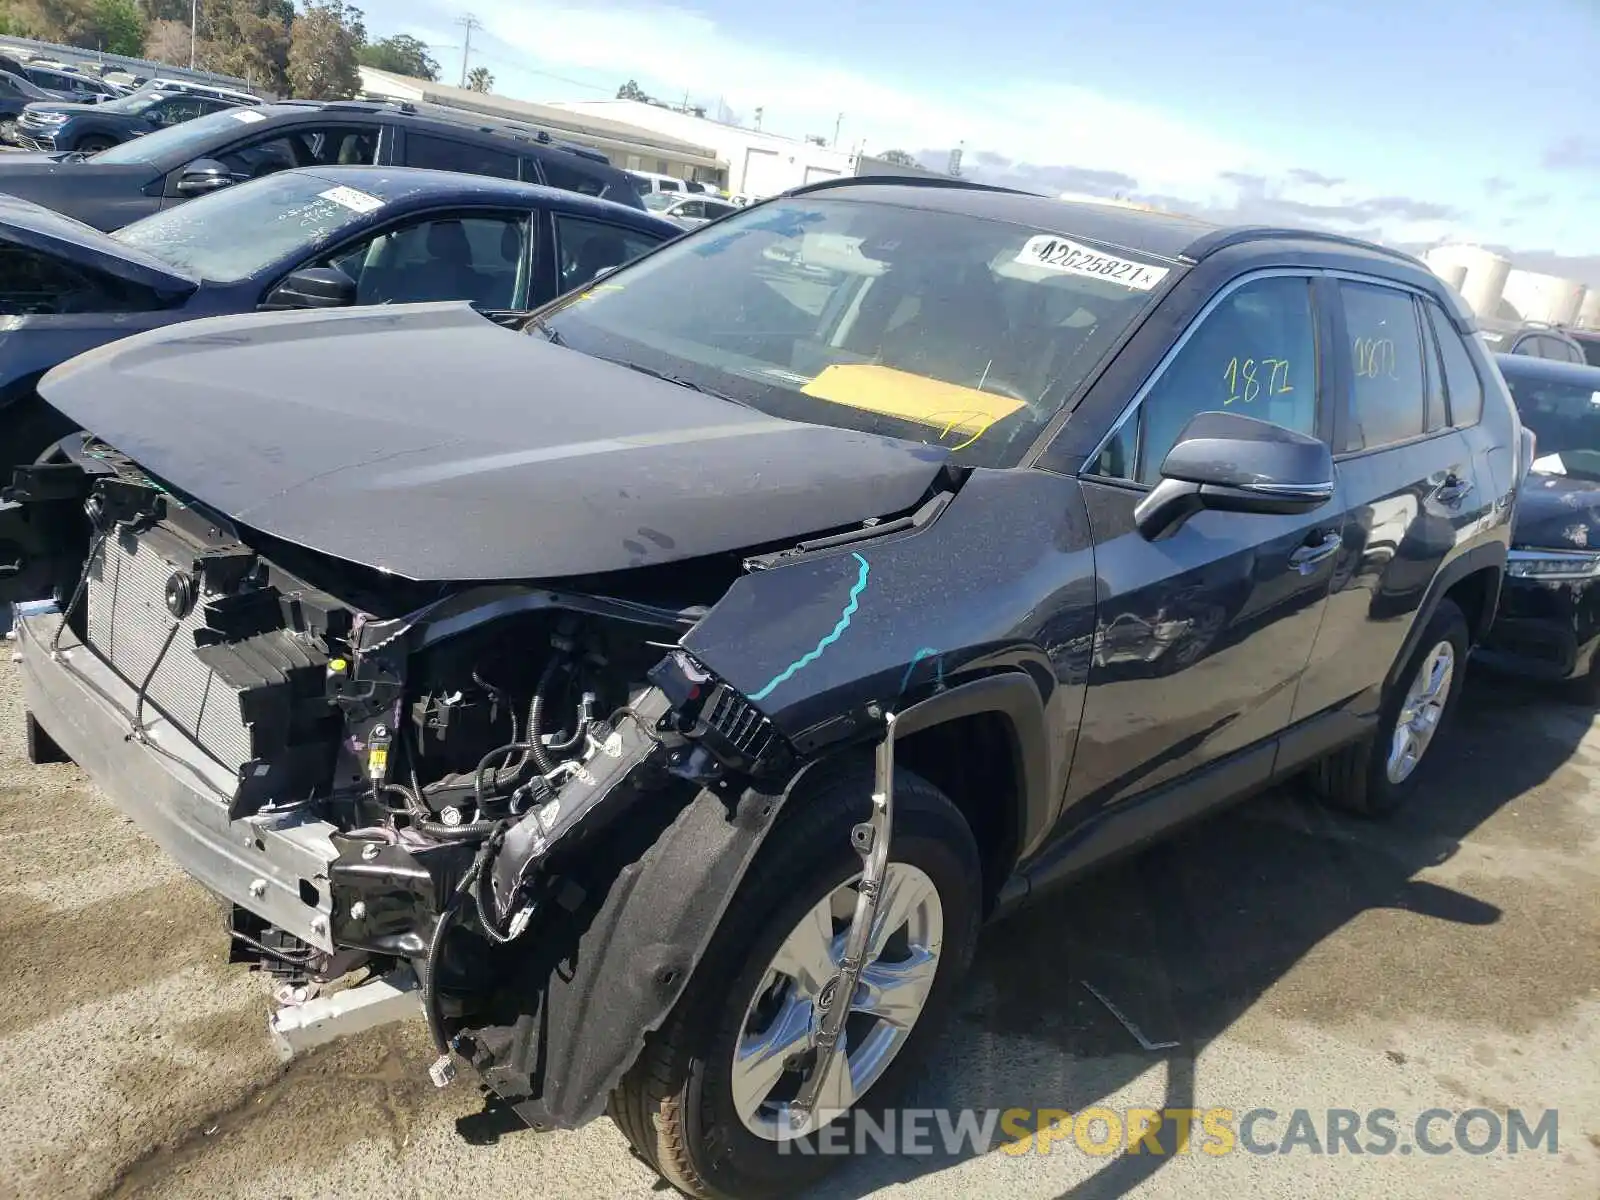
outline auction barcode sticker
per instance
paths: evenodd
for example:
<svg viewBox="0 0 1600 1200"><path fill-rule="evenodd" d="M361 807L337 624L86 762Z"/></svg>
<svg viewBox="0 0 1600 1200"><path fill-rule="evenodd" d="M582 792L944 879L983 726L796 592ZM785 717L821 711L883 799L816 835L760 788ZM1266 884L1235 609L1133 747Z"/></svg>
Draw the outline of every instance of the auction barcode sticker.
<svg viewBox="0 0 1600 1200"><path fill-rule="evenodd" d="M319 193L322 198L332 201L358 213L367 214L377 211L384 206L384 202L377 197L350 187L341 185Z"/></svg>
<svg viewBox="0 0 1600 1200"><path fill-rule="evenodd" d="M1014 260L1018 264L1106 280L1134 290L1150 291L1169 274L1169 268L1138 262L1095 250L1057 235L1042 234L1029 237Z"/></svg>

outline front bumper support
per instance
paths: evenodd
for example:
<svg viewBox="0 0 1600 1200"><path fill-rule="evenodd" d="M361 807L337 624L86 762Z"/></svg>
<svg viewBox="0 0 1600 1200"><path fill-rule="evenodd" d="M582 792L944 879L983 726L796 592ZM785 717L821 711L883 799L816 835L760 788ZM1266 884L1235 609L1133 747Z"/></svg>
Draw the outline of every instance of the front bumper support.
<svg viewBox="0 0 1600 1200"><path fill-rule="evenodd" d="M130 737L137 692L67 629L55 656L50 650L61 616L31 608L17 610L15 648L21 656L24 704L56 745L85 770L111 801L203 886L320 950L331 952L329 865L338 856L330 838L336 827L296 813L262 814L239 820L228 819L229 798L238 781L199 749L186 734L146 706L143 741Z"/></svg>

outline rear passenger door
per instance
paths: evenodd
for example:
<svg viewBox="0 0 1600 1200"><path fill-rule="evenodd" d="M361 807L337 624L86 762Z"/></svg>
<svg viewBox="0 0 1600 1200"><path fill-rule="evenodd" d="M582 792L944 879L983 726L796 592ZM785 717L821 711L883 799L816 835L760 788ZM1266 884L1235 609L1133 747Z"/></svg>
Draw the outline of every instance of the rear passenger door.
<svg viewBox="0 0 1600 1200"><path fill-rule="evenodd" d="M545 285L552 289L547 299L587 285L602 271L624 265L660 244L661 237L607 222L574 214L557 212L554 217L554 270Z"/></svg>
<svg viewBox="0 0 1600 1200"><path fill-rule="evenodd" d="M1435 575L1469 530L1488 511L1498 490L1494 481L1475 478L1472 446L1450 419L1443 367L1424 296L1392 282L1329 276L1321 282L1337 324L1331 366L1340 403L1334 445L1343 515L1342 543L1324 620L1294 707L1297 720L1343 704L1362 714L1377 710L1378 682L1388 677Z"/></svg>

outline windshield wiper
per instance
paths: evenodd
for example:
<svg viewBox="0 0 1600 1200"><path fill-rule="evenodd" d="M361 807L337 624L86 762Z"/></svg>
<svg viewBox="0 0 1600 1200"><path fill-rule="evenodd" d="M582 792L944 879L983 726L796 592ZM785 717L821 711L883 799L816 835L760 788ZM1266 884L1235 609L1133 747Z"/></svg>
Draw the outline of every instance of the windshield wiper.
<svg viewBox="0 0 1600 1200"><path fill-rule="evenodd" d="M716 398L739 406L749 408L753 406L746 401L707 387L687 378L630 361L614 359L607 359L617 364L683 388Z"/></svg>
<svg viewBox="0 0 1600 1200"><path fill-rule="evenodd" d="M541 317L534 317L528 322L529 326L535 329L543 335L551 345L566 346L565 340L562 335Z"/></svg>

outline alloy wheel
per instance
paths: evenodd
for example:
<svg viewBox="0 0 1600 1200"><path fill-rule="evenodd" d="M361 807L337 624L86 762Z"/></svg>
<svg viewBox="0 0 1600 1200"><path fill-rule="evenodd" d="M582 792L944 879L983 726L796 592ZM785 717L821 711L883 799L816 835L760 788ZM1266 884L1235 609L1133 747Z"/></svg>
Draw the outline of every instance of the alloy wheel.
<svg viewBox="0 0 1600 1200"><path fill-rule="evenodd" d="M779 947L747 1006L731 1062L732 1100L747 1130L767 1140L777 1140L789 1130L787 1106L816 1067L818 1031L827 1008L841 1000L837 995L839 965L858 894L859 876L838 886L809 909ZM850 1108L880 1078L906 1042L925 1005L938 971L943 934L943 908L933 880L917 866L891 861L887 869L881 903L839 1048L817 1097L817 1125Z"/></svg>
<svg viewBox="0 0 1600 1200"><path fill-rule="evenodd" d="M1423 659L1400 710L1393 734L1387 764L1387 777L1392 784L1400 784L1409 778L1423 757L1437 730L1450 695L1456 657L1452 642L1440 641Z"/></svg>

